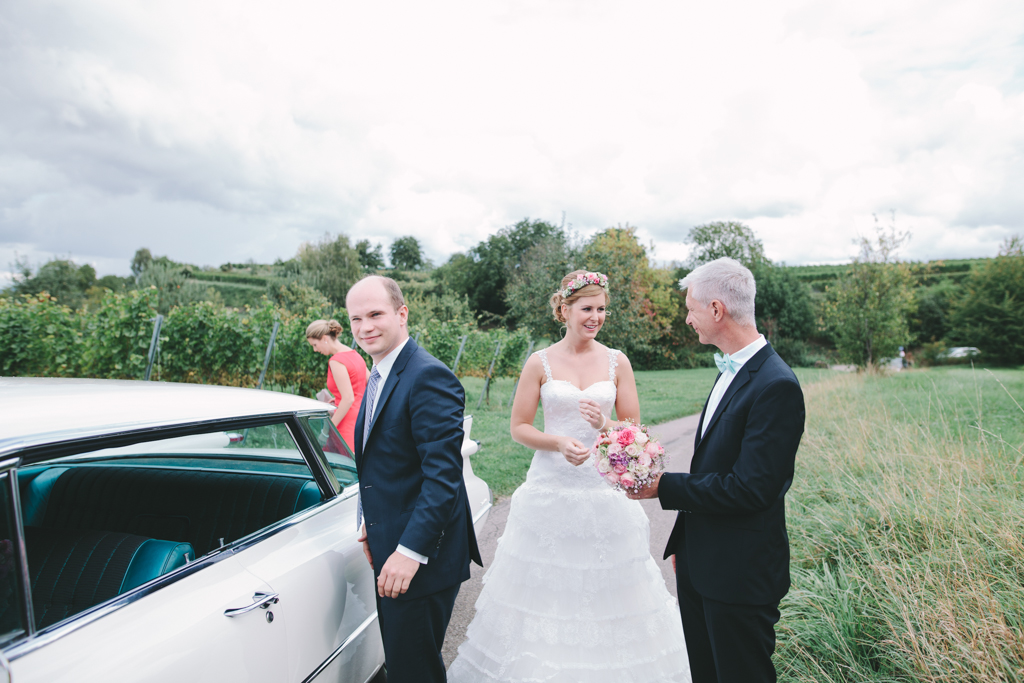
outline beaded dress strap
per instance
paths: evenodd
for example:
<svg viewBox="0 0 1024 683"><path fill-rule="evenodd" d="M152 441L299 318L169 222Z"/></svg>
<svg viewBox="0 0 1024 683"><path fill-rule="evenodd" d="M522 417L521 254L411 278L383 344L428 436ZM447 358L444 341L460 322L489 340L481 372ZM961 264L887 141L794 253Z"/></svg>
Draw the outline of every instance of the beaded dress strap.
<svg viewBox="0 0 1024 683"><path fill-rule="evenodd" d="M546 348L541 350L537 351L535 355L539 356L542 362L546 378L548 382L553 381L553 379L546 353Z"/></svg>
<svg viewBox="0 0 1024 683"><path fill-rule="evenodd" d="M615 384L616 376L617 358L619 351L615 349L608 349L609 355L609 380Z"/></svg>

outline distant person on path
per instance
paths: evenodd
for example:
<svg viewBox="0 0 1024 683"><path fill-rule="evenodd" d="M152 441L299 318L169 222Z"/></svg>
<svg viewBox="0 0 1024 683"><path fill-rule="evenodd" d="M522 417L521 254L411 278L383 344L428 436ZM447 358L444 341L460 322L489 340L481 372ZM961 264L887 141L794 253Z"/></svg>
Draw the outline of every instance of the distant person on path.
<svg viewBox="0 0 1024 683"><path fill-rule="evenodd" d="M716 346L724 355L714 355L720 372L701 415L689 473L664 473L632 498L659 498L663 508L680 511L664 555L672 556L677 578L678 597L694 683L756 683L777 681L771 658L776 644L774 627L780 617L779 603L790 587L789 548L783 499L792 482L796 452L804 429L805 410L802 391L794 373L757 331L754 316L755 282L750 270L730 258L721 258L696 268L679 283L686 293L687 321L699 335L699 342Z"/></svg>
<svg viewBox="0 0 1024 683"><path fill-rule="evenodd" d="M342 330L340 323L333 320L317 320L309 324L306 330L307 341L315 351L329 357L329 368L326 384L333 398L335 411L331 419L351 452L354 446L354 430L358 412L365 389L368 373L365 361L359 353L338 341L337 336Z"/></svg>
<svg viewBox="0 0 1024 683"><path fill-rule="evenodd" d="M600 432L623 424L612 419L640 421L640 406L633 372L626 355L595 340L604 325L609 297L606 275L576 270L565 277L549 300L554 318L566 327L564 339L532 355L525 365L512 407L511 437L535 452L525 483L514 492L505 529L476 605L476 614L448 674L450 683L508 683L530 681L570 683L688 683L690 679L685 640L677 609L649 547L649 520L641 505L609 486L591 461L590 447ZM543 403L544 431L533 426L539 404Z"/></svg>

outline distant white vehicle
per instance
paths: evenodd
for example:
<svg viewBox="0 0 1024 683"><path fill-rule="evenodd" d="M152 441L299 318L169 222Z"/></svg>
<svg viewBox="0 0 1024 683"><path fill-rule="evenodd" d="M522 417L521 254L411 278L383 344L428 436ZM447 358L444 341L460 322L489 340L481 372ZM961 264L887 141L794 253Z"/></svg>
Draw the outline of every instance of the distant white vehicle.
<svg viewBox="0 0 1024 683"><path fill-rule="evenodd" d="M979 349L975 347L952 347L936 355L938 358L943 359L968 358L982 354Z"/></svg>
<svg viewBox="0 0 1024 683"><path fill-rule="evenodd" d="M377 620L375 579L356 538L356 471L350 452L333 426L325 403L286 394L225 387L124 381L0 378L0 681L73 683L246 681L250 683L363 683L377 676L385 660ZM472 419L467 416L463 446L465 482L478 534L492 505L489 487L473 473L467 457L479 448L470 437Z"/></svg>

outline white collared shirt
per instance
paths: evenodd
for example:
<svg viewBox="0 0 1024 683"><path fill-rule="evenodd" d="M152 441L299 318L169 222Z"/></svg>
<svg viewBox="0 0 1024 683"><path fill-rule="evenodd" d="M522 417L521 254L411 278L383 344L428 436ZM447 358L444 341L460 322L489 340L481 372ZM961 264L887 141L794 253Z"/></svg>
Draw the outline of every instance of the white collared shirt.
<svg viewBox="0 0 1024 683"><path fill-rule="evenodd" d="M710 422L722 399L737 374L726 370L719 376L708 401L702 426L701 437L705 435ZM762 334L757 339L739 351L729 356L736 367L736 373L754 355L768 343Z"/></svg>
<svg viewBox="0 0 1024 683"><path fill-rule="evenodd" d="M409 340L408 336L389 353L380 362L373 365L380 377L372 406L367 406L367 412L363 419L371 420L374 415L382 393L383 388L398 356Z"/></svg>
<svg viewBox="0 0 1024 683"><path fill-rule="evenodd" d="M364 420L372 420L381 396L384 386L398 356L409 341L409 337L407 337L378 363L373 366L380 376L372 405L368 405ZM396 547L396 551L422 564L427 564L428 558L400 544Z"/></svg>

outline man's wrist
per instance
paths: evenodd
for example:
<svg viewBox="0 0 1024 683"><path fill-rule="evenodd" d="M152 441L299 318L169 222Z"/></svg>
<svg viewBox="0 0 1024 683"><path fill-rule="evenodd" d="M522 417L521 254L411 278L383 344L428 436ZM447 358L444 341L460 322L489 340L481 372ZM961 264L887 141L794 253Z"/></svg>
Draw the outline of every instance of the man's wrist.
<svg viewBox="0 0 1024 683"><path fill-rule="evenodd" d="M401 554L416 561L420 564L427 564L429 558L410 549L402 545L398 545L396 550Z"/></svg>

